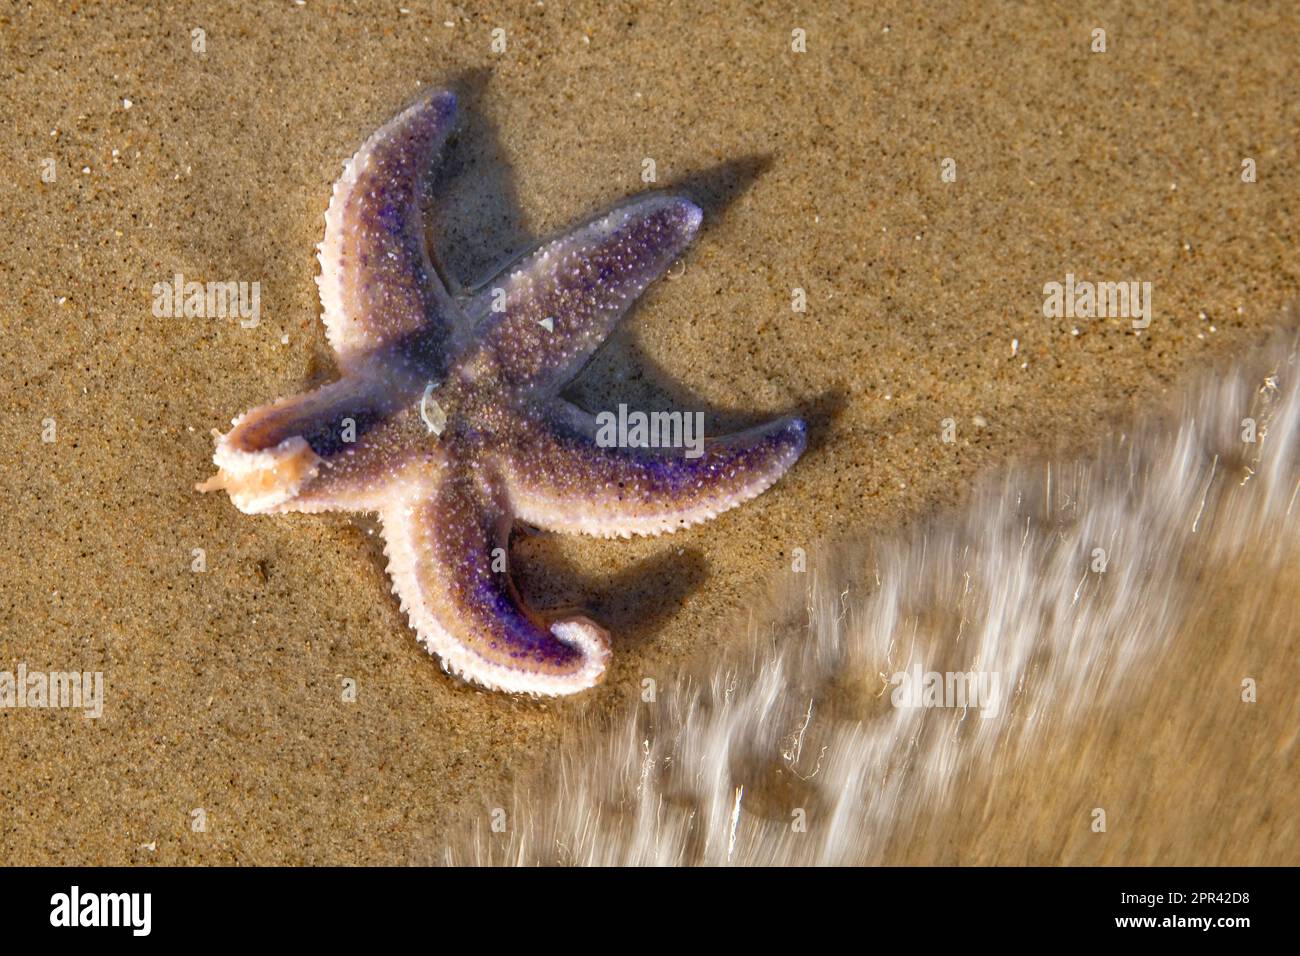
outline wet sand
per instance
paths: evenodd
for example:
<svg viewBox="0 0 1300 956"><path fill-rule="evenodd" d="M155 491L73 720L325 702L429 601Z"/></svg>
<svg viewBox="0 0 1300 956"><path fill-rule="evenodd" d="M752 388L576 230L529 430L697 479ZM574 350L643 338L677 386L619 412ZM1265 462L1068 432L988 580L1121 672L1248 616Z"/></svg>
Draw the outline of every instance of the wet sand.
<svg viewBox="0 0 1300 956"><path fill-rule="evenodd" d="M460 818L537 765L580 715L609 707L738 631L727 626L794 549L843 532L900 525L959 501L977 474L1046 448L1081 447L1110 421L1156 403L1182 375L1258 341L1297 289L1298 12L1290 6L1212 4L1140 12L1115 3L1095 10L837 5L813 15L745 4L454 6L308 3L238 9L219 3L171 4L165 12L47 3L0 12L0 282L4 374L0 382L0 588L5 604L0 669L104 671L104 717L64 710L0 709L0 859L8 863L386 863L430 858ZM210 473L211 434L245 408L328 379L334 366L318 316L315 251L332 182L363 138L428 85L459 88L463 124L431 197L431 241L449 271L468 283L536 240L644 188L643 160L654 159L658 187L683 189L705 207L705 229L673 278L656 284L571 393L585 406L702 409L713 433L793 410L810 419L813 444L789 476L750 505L674 537L618 543L533 534L514 543L521 590L539 607L583 605L614 634L615 657L605 685L579 699L540 702L485 693L450 679L416 643L390 592L373 526L340 516L249 517L192 487ZM1125 319L1045 319L1042 286L1067 277L1152 283L1154 321L1138 336ZM152 287L179 273L192 280L260 282L260 323L154 316ZM1209 743L1208 767L1232 768L1229 736ZM1089 51L1094 27L1107 30L1106 53ZM807 30L807 53L790 51L793 28ZM792 288L806 289L807 312L792 312ZM1256 160L1258 182L1241 181L1243 159ZM505 29L506 52L491 52L493 29ZM356 702L341 699L344 679L357 681ZM956 182L941 180L943 159L955 160ZM940 441L948 417L958 441Z"/></svg>

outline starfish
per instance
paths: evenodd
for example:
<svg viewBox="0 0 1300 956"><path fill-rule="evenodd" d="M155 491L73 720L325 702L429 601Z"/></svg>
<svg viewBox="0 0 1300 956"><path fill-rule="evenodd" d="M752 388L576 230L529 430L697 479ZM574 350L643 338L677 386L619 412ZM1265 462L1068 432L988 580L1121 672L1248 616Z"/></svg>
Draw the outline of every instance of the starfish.
<svg viewBox="0 0 1300 956"><path fill-rule="evenodd" d="M658 535L708 519L763 492L789 468L806 447L804 422L788 417L734 434L707 439L696 458L677 450L607 447L592 415L562 398L559 390L580 371L640 293L679 257L699 229L702 211L686 198L650 193L543 245L476 288L453 292L426 249L421 205L424 177L435 162L455 118L455 95L432 91L377 131L349 161L334 188L318 252L323 319L340 378L314 391L275 401L234 419L232 431L217 437L214 460L219 472L197 490L224 490L243 513L377 512L394 591L422 643L450 672L489 688L539 695L571 694L601 681L611 654L608 633L583 615L546 617L523 604L507 570L509 535L516 520L541 529L603 536Z"/></svg>

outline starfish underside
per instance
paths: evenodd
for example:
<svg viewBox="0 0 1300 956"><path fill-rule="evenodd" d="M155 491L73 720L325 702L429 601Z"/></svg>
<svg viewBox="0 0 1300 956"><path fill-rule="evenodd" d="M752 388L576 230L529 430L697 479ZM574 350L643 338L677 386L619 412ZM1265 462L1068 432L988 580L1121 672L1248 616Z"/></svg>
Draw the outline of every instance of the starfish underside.
<svg viewBox="0 0 1300 956"><path fill-rule="evenodd" d="M451 671L477 683L507 691L554 695L575 692L600 681L610 656L607 632L583 616L544 618L521 602L506 568L510 529L516 519L544 529L612 537L669 532L708 519L762 492L788 469L806 446L803 422L789 417L739 433L706 440L698 458L668 449L606 447L597 440L596 419L559 397L561 388L578 373L640 293L680 255L698 230L702 212L685 198L646 195L539 248L475 291L455 295L442 283L426 249L420 203L424 175L440 152L456 112L452 93L428 94L374 134L350 160L334 189L319 250L323 319L342 377L328 386L251 410L218 440L214 460L219 470L200 490L224 489L244 513L371 511L380 515L393 587L421 640Z"/></svg>

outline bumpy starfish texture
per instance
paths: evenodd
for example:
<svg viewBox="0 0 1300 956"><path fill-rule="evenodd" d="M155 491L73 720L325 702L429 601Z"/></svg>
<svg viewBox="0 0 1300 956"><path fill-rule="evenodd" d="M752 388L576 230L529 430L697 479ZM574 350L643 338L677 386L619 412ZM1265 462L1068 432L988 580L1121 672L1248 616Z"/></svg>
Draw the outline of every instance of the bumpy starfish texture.
<svg viewBox="0 0 1300 956"><path fill-rule="evenodd" d="M244 513L368 511L380 514L394 589L422 643L452 672L481 685L513 692L554 695L577 692L601 680L610 656L608 633L583 616L547 619L523 604L505 567L510 531L516 519L544 529L612 537L669 532L705 520L760 494L786 471L806 447L804 422L788 417L740 433L706 440L699 458L661 449L603 447L593 417L560 397L560 389L579 372L638 295L680 255L698 230L702 212L685 198L646 195L537 249L476 290L454 295L443 283L426 250L420 205L423 177L440 151L456 112L452 93L430 93L375 133L352 158L335 186L319 251L323 320L342 376L331 385L248 411L216 444L217 474L198 489L224 490Z"/></svg>

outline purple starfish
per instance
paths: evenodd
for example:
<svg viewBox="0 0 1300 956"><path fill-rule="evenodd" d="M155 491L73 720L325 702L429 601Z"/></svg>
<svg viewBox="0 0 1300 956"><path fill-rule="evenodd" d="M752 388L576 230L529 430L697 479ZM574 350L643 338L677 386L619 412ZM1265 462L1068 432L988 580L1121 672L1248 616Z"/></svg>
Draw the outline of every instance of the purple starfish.
<svg viewBox="0 0 1300 956"><path fill-rule="evenodd" d="M479 684L512 692L554 695L576 692L600 681L610 656L607 632L583 616L545 619L522 603L505 568L509 535L515 519L550 530L606 536L656 535L706 520L761 493L787 470L806 447L806 425L792 417L705 442L699 457L662 449L613 447L597 439L597 419L559 397L642 290L680 255L700 227L701 210L683 197L647 195L537 249L476 290L454 296L440 280L425 246L420 205L423 175L441 148L455 115L455 96L440 91L427 95L373 135L346 166L333 192L319 255L323 319L342 376L331 385L251 410L218 440L214 457L219 472L198 489L225 490L244 513L371 511L380 514L393 586L421 641L451 671Z"/></svg>

